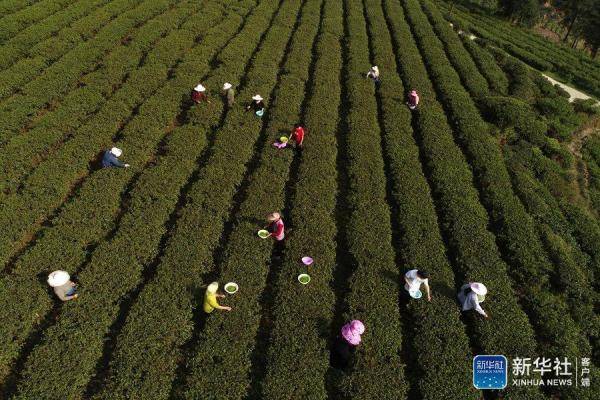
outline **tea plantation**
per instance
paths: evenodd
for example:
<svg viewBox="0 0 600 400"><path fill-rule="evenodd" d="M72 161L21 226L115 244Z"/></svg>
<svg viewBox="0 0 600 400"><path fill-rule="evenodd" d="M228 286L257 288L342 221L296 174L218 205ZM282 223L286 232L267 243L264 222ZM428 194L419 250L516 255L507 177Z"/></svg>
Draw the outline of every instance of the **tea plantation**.
<svg viewBox="0 0 600 400"><path fill-rule="evenodd" d="M594 100L570 102L568 93L541 77L544 70L594 97L600 94L600 63L501 22L457 8L448 16L448 3L429 0L0 0L0 398L14 400L111 399L364 399L476 400L481 398L600 400L600 138L600 118ZM571 385L514 385L512 359L569 359L573 376ZM507 356L509 385L503 390L476 390L473 385L473 356L480 354ZM347 371L330 367L331 346L344 322L361 319L367 328ZM490 291L482 305L491 318L461 310L455 295L466 282L483 282ZM406 299L403 274L414 268L429 271L432 301ZM218 300L232 311L203 312L204 291L211 281L238 283L239 291ZM53 270L65 270L78 285L78 299L61 303L45 280ZM271 211L282 212L287 237L281 242L256 236ZM307 128L303 149L272 146L280 136L288 136L297 122ZM102 152L117 146L129 168L101 168ZM244 108L258 92L267 107L260 118ZM200 82L207 88L208 102L193 103L189 93ZM220 88L229 81L236 91L235 104L230 108ZM583 384L575 363L588 359L590 385ZM407 93L416 88L422 100L413 112L406 105ZM380 83L365 77L372 65L380 67ZM315 259L308 268L300 260L305 255ZM310 274L309 284L298 282L301 273Z"/></svg>

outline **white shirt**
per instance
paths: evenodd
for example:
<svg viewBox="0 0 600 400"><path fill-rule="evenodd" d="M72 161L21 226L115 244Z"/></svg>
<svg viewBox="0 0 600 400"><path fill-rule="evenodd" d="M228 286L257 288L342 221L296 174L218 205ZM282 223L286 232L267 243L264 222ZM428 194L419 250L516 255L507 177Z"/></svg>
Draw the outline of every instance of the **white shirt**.
<svg viewBox="0 0 600 400"><path fill-rule="evenodd" d="M406 280L410 283L405 283L405 289L410 292L414 292L420 289L421 284L426 284L424 285L428 286L428 279L422 279L417 276L417 269L413 269L413 270L408 271L405 275Z"/></svg>
<svg viewBox="0 0 600 400"><path fill-rule="evenodd" d="M469 283L462 286L458 296L459 300L462 305L462 311L466 311L469 310L474 309L480 314L485 316L486 315L485 311L481 308L480 303L476 294L471 291L465 298L464 290L469 287Z"/></svg>

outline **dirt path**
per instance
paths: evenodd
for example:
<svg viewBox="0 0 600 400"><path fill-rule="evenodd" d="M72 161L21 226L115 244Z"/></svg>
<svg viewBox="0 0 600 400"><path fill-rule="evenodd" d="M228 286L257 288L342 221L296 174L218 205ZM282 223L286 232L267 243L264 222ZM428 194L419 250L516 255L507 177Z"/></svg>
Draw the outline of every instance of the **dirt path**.
<svg viewBox="0 0 600 400"><path fill-rule="evenodd" d="M568 92L570 96L569 101L572 102L576 99L582 99L584 100L592 98L588 95L574 88L555 80L547 75L542 73L542 75L552 83L552 84L560 86L563 89ZM600 104L600 103L597 102L597 104Z"/></svg>
<svg viewBox="0 0 600 400"><path fill-rule="evenodd" d="M592 98L592 97L574 88L556 80L545 74L541 73L545 78L549 80L552 84L560 86L563 89L570 94L569 102L572 102L577 99L582 99L584 100ZM469 34L468 39L473 40L477 38L474 34ZM460 29L457 33L460 35L462 35L466 33ZM600 102L596 102L597 106L600 106ZM453 27L452 23L449 25Z"/></svg>

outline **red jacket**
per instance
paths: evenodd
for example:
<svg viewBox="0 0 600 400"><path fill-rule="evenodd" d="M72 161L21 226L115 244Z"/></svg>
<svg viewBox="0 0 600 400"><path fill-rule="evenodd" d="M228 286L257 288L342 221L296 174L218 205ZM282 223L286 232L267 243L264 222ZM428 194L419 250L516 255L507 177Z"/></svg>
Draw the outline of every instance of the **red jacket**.
<svg viewBox="0 0 600 400"><path fill-rule="evenodd" d="M281 240L282 239L278 239L283 235L284 231L284 224L282 219L279 219L279 220L271 222L268 227L267 229L272 235L274 237L279 240Z"/></svg>
<svg viewBox="0 0 600 400"><path fill-rule="evenodd" d="M207 99L207 95L203 92L199 92L195 90L193 90L192 93L192 100L197 103L202 101L206 101Z"/></svg>
<svg viewBox="0 0 600 400"><path fill-rule="evenodd" d="M298 144L302 144L304 137L305 132L303 127L297 127L292 135L292 137Z"/></svg>

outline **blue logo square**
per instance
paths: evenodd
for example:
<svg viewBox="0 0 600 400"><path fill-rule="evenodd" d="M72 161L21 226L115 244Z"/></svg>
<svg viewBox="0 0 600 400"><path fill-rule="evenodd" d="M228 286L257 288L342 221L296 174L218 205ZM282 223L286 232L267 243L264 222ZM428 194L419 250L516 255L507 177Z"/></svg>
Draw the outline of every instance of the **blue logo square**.
<svg viewBox="0 0 600 400"><path fill-rule="evenodd" d="M507 385L508 370L507 367L507 358L502 355L476 355L473 360L473 384L476 389L504 389Z"/></svg>

